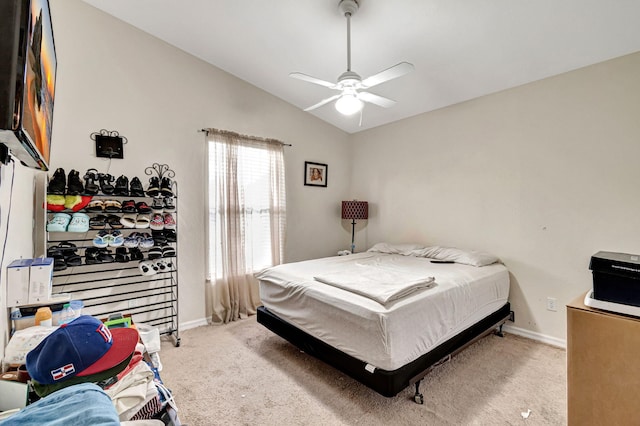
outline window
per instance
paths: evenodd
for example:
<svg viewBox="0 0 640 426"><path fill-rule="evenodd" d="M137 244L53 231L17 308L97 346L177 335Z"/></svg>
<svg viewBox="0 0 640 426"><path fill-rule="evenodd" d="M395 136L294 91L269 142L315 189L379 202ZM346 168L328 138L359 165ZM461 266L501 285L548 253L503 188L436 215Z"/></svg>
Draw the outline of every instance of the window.
<svg viewBox="0 0 640 426"><path fill-rule="evenodd" d="M210 280L219 280L227 276L250 274L263 268L280 263L282 258L285 214L284 167L282 143L271 141L257 140L226 132L220 134L211 134L208 140L209 192L208 196L209 214L209 231L208 242L209 246L208 273Z"/></svg>

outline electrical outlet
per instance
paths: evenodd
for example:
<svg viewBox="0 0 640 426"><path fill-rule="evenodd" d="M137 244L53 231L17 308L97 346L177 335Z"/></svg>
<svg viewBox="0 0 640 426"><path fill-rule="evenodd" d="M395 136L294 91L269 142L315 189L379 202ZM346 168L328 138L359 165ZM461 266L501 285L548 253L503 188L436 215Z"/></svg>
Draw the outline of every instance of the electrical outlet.
<svg viewBox="0 0 640 426"><path fill-rule="evenodd" d="M557 311L557 299L549 297L547 299L547 310L552 311Z"/></svg>

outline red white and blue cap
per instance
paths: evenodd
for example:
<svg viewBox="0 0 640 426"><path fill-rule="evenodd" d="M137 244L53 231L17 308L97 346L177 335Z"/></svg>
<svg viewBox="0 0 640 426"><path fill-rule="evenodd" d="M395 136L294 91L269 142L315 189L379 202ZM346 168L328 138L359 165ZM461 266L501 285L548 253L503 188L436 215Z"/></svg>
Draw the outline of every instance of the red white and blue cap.
<svg viewBox="0 0 640 426"><path fill-rule="evenodd" d="M41 384L56 384L74 377L81 377L93 375L113 368L126 360L134 351L139 338L137 330L130 328L123 328L109 329L99 320L91 316L83 315L68 323L62 325L55 331L48 336L26 355L26 366L31 378Z"/></svg>

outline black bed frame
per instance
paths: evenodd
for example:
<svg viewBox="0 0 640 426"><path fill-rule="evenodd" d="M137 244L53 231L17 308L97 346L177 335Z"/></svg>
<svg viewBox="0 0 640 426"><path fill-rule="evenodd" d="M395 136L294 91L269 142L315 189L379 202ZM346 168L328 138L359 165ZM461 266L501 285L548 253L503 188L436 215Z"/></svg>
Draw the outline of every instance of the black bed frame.
<svg viewBox="0 0 640 426"><path fill-rule="evenodd" d="M414 401L422 405L424 399L419 390L420 382L433 367L447 360L470 344L482 337L495 331L498 335L502 336L502 326L507 320L512 319L510 304L506 303L503 307L478 322L415 360L393 371L389 371L376 368L371 372L365 368L368 364L345 353L310 335L280 318L263 306L259 307L257 313L257 321L270 330L296 346L301 350L325 362L386 397L392 397L411 384L415 384L415 390Z"/></svg>

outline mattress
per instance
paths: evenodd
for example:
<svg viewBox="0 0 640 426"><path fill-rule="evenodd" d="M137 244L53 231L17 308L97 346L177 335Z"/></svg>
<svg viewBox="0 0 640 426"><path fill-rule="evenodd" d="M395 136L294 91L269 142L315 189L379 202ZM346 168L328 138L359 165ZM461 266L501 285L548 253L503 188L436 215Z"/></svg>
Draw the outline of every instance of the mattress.
<svg viewBox="0 0 640 426"><path fill-rule="evenodd" d="M260 284L260 296L265 307L285 321L341 351L368 364L370 369L394 370L413 361L500 308L507 303L509 291L509 274L505 266L499 263L479 267L462 264L435 264L428 258L392 254L367 252L351 255L318 259L281 265L266 269L256 274ZM342 268L351 268L354 264L362 261L403 268L407 273L433 276L435 285L425 288L385 305L357 294L319 282L313 277L325 274L339 273Z"/></svg>

